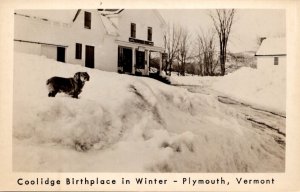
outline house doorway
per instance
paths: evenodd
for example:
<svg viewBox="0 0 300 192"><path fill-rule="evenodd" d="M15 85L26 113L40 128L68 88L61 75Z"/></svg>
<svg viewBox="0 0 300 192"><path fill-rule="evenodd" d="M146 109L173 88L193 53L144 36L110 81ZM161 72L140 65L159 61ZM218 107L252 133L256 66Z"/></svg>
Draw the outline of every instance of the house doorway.
<svg viewBox="0 0 300 192"><path fill-rule="evenodd" d="M136 69L135 74L138 75L143 75L145 68L145 62L146 64L145 57L145 52L143 51L136 50L136 67L135 71Z"/></svg>
<svg viewBox="0 0 300 192"><path fill-rule="evenodd" d="M57 47L57 61L64 62L65 62L65 48L63 47Z"/></svg>
<svg viewBox="0 0 300 192"><path fill-rule="evenodd" d="M145 69L145 52L141 51L138 51L137 49L136 54L136 69Z"/></svg>
<svg viewBox="0 0 300 192"><path fill-rule="evenodd" d="M118 67L122 69L121 72L128 73L132 73L132 49L130 48L123 47L119 47L118 54Z"/></svg>
<svg viewBox="0 0 300 192"><path fill-rule="evenodd" d="M86 45L85 56L85 66L90 68L94 68L94 46L90 46Z"/></svg>

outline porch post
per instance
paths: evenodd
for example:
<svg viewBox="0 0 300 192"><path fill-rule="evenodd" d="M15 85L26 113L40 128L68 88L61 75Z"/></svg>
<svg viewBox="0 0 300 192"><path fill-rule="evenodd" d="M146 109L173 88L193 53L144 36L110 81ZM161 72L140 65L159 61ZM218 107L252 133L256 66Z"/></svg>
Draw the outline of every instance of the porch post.
<svg viewBox="0 0 300 192"><path fill-rule="evenodd" d="M159 58L160 56L159 63L159 75L161 75L162 71L162 52L159 52Z"/></svg>
<svg viewBox="0 0 300 192"><path fill-rule="evenodd" d="M135 50L134 46L133 48L132 46L132 70L131 74L135 74L135 69L136 61L136 57L135 54L136 56Z"/></svg>
<svg viewBox="0 0 300 192"><path fill-rule="evenodd" d="M149 73L149 53L150 51L149 50L145 50L146 63L145 68L145 73L148 77Z"/></svg>

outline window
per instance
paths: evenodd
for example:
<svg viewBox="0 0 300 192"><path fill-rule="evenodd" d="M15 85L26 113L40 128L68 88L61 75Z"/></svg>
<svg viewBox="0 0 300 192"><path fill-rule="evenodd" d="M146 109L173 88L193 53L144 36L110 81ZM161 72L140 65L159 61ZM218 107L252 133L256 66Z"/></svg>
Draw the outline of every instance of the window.
<svg viewBox="0 0 300 192"><path fill-rule="evenodd" d="M76 53L75 58L78 59L82 59L82 44L78 43L76 43L76 51L75 55Z"/></svg>
<svg viewBox="0 0 300 192"><path fill-rule="evenodd" d="M274 57L274 65L278 65L279 61L279 58L278 57Z"/></svg>
<svg viewBox="0 0 300 192"><path fill-rule="evenodd" d="M132 38L136 38L136 24L135 23L131 23L131 36Z"/></svg>
<svg viewBox="0 0 300 192"><path fill-rule="evenodd" d="M84 27L88 29L91 29L91 13L89 12L85 12L84 17Z"/></svg>
<svg viewBox="0 0 300 192"><path fill-rule="evenodd" d="M57 61L64 62L65 62L65 47L57 47Z"/></svg>
<svg viewBox="0 0 300 192"><path fill-rule="evenodd" d="M147 37L148 41L152 41L152 27L148 27L148 34L147 36L148 38Z"/></svg>

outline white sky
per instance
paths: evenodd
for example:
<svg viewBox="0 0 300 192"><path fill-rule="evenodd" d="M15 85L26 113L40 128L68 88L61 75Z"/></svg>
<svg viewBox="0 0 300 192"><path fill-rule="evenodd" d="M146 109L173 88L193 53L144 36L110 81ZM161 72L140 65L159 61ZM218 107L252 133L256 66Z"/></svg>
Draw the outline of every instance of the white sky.
<svg viewBox="0 0 300 192"><path fill-rule="evenodd" d="M257 51L257 42L256 44L257 37L262 36L270 37L275 36L285 36L286 32L286 23L285 10L267 9L238 9L235 17L235 21L232 27L232 32L230 35L228 46L229 50L233 52L250 51ZM159 11L167 23L172 22L179 24L188 29L190 33L194 35L201 30L205 32L210 28L214 26L213 25L210 17L208 16L209 10L202 9L194 10L190 9L182 10L174 10L160 10Z"/></svg>

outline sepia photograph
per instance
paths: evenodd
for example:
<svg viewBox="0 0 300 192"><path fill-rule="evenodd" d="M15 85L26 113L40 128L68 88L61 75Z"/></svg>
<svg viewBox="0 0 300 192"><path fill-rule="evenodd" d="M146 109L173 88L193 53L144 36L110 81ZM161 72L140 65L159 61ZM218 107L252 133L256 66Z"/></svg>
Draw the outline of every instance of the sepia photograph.
<svg viewBox="0 0 300 192"><path fill-rule="evenodd" d="M120 9L105 8L95 9L14 9L13 56L12 172L92 172L145 173L284 173L286 169L286 117L287 62L286 9L130 9L121 7Z"/></svg>

